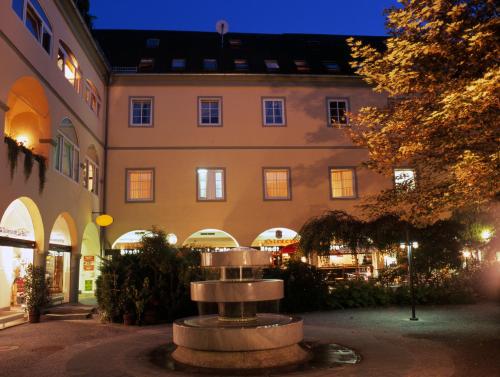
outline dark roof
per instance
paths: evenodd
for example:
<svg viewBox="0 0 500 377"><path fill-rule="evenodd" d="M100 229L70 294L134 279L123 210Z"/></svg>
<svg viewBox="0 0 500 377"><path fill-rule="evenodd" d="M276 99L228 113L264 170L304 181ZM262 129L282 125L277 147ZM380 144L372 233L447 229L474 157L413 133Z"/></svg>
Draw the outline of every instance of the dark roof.
<svg viewBox="0 0 500 377"><path fill-rule="evenodd" d="M93 31L95 37L110 62L115 72L131 72L162 73L182 72L189 73L252 73L353 75L353 70L349 67L350 51L346 42L347 36L336 35L227 33L224 37L224 48L221 47L221 36L214 32L201 32L142 30L116 30L98 29ZM354 37L383 50L386 37L356 36ZM217 68L211 71L204 68L203 59L217 59ZM172 69L172 59L185 59L186 64L185 69ZM279 70L269 71L266 67L265 60L278 60ZM235 66L235 59L245 59L249 67L245 70L244 65L239 65L239 71ZM303 67L299 70L294 60L302 60L307 63L298 63ZM140 65L141 59L155 59L152 65L146 60ZM330 62L332 70L327 69L324 62ZM156 40L147 43L147 39L158 39L159 45Z"/></svg>

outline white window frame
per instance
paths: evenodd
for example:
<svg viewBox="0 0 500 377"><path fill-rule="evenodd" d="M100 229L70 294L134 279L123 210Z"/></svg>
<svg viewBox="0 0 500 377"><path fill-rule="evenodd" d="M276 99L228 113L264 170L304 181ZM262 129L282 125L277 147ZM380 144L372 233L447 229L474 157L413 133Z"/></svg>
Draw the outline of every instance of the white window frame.
<svg viewBox="0 0 500 377"><path fill-rule="evenodd" d="M221 127L222 125L222 97L198 97L198 126L201 127ZM205 102L209 102L207 101L213 102L217 102L218 106L218 120L216 123L212 123L211 120L212 117L210 115L209 118L210 119L209 123L203 123L202 110L202 103Z"/></svg>
<svg viewBox="0 0 500 377"><path fill-rule="evenodd" d="M74 88L77 93L81 93L82 84L81 86L82 78L82 74L79 68L78 62L75 57L75 63L73 60L70 53L60 44L59 45L58 54L57 58L58 62L58 68L63 74L66 79ZM74 68L74 81L75 82L71 83L69 76L68 78L66 72L66 68L68 65L68 61L71 66L75 67ZM59 66L59 52L62 56L62 67Z"/></svg>
<svg viewBox="0 0 500 377"><path fill-rule="evenodd" d="M79 147L72 142L69 138L62 133L63 132L58 131L57 136L57 142L56 149L58 155L54 162L53 168L60 174L72 180L73 182L78 183L79 181L79 174L80 168L79 161L80 151ZM70 175L65 174L63 171L63 151L65 143L72 145L71 152ZM75 151L78 156L78 161L75 161Z"/></svg>
<svg viewBox="0 0 500 377"><path fill-rule="evenodd" d="M330 195L330 199L334 200L341 199L353 199L357 198L357 183L356 168L348 166L334 166L329 168L329 177ZM352 183L352 195L348 195L336 196L334 194L333 179L332 181L334 171L351 171Z"/></svg>
<svg viewBox="0 0 500 377"><path fill-rule="evenodd" d="M285 98L279 97L264 97L266 98L262 98L262 107L263 125L266 126L286 126L286 103ZM268 122L267 120L266 109L266 103L268 102L281 102L282 120L281 122ZM273 109L273 119L275 118L274 113L274 106Z"/></svg>
<svg viewBox="0 0 500 377"><path fill-rule="evenodd" d="M154 111L154 98L152 97L130 97L129 104L129 127L153 127ZM136 103L137 102L149 102L150 104L150 111L149 122L147 123L135 123L134 120L133 109L134 111L134 103ZM141 117L141 122L142 120L142 115Z"/></svg>
<svg viewBox="0 0 500 377"><path fill-rule="evenodd" d="M22 21L25 26L28 30L30 34L34 37L46 53L50 56L52 52L53 42L53 34L51 26L47 23L30 0L24 0L23 5L23 10ZM40 30L38 30L38 37L34 35L28 28L26 24L27 20L28 4L33 12L36 17L37 17L40 24ZM50 37L50 45L48 46L49 50L46 49L43 44L43 37L46 32ZM12 7L12 0L11 0L11 9ZM45 13L45 17L48 18L46 14Z"/></svg>
<svg viewBox="0 0 500 377"><path fill-rule="evenodd" d="M90 192L98 196L99 194L99 165L94 161L87 156L86 155L84 163L84 172L82 181L85 188ZM91 167L94 172L92 188L90 188L89 181L89 173Z"/></svg>
<svg viewBox="0 0 500 377"><path fill-rule="evenodd" d="M326 104L327 108L327 115L328 127L338 128L347 127L349 126L349 119L347 115L349 111L349 100L346 98L327 98ZM338 103L343 102L345 105L345 116L346 120L344 124L339 122L333 123L332 120L331 103L335 103L334 102ZM338 104L336 108L338 111Z"/></svg>
<svg viewBox="0 0 500 377"><path fill-rule="evenodd" d="M226 169L221 167L200 167L196 169L196 191L197 201L207 202L216 201L226 201ZM200 176L202 173L206 173L206 181L204 189L200 180ZM217 174L221 174L222 178L219 187L217 187ZM209 187L213 187L213 195L209 195ZM216 195L219 189L222 195L220 196ZM201 195L203 191L205 191L205 195Z"/></svg>
<svg viewBox="0 0 500 377"><path fill-rule="evenodd" d="M292 195L291 172L291 167L265 167L262 169L263 179L263 195L265 201L287 201L292 200ZM267 173L274 171L285 171L287 178L287 196L269 196L267 188Z"/></svg>
<svg viewBox="0 0 500 377"><path fill-rule="evenodd" d="M155 168L126 168L125 177L125 203L150 203L155 201ZM134 199L130 197L130 173L135 172L151 172L151 192L149 198Z"/></svg>
<svg viewBox="0 0 500 377"><path fill-rule="evenodd" d="M85 101L93 112L99 117L100 117L100 113L102 104L102 102L99 95L95 89L89 84L88 80L85 80L84 90L83 94L84 98ZM94 107L93 100L95 100L95 105Z"/></svg>

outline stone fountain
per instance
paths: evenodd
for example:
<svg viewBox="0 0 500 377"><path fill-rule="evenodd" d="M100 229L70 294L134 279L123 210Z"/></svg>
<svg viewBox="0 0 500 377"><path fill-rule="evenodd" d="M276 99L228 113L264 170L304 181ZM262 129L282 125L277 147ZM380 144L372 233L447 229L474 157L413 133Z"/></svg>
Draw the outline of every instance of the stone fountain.
<svg viewBox="0 0 500 377"><path fill-rule="evenodd" d="M257 369L282 367L301 363L309 359L309 353L298 344L303 340L303 322L301 318L272 313L258 313L258 302L278 301L284 296L283 281L275 279L261 279L262 269L269 266L271 262L271 253L248 248L237 248L226 252L218 252L202 253L201 260L202 267L217 269L218 279L191 283L191 299L199 303L217 303L218 314L204 315L176 320L173 326L173 341L177 347L171 356L179 363L195 367L215 369Z"/></svg>

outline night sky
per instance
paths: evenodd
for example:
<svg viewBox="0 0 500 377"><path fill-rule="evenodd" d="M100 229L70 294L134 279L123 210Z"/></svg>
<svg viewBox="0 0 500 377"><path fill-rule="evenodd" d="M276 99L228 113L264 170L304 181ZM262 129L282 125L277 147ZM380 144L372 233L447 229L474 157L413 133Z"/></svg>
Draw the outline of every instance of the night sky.
<svg viewBox="0 0 500 377"><path fill-rule="evenodd" d="M385 35L383 10L398 3L395 0L234 0L105 0L91 0L91 13L97 17L94 23L95 28L151 29L206 31L214 31L216 20L223 19L228 20L230 31L235 32L344 34L349 35Z"/></svg>

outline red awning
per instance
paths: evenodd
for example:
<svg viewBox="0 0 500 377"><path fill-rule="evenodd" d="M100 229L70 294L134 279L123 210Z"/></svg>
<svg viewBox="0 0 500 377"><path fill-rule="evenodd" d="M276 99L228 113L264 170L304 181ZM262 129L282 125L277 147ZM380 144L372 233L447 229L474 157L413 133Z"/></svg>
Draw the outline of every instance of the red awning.
<svg viewBox="0 0 500 377"><path fill-rule="evenodd" d="M294 243L284 246L280 251L283 255L283 253L292 254L296 252L298 250L299 244L297 241L296 243Z"/></svg>

